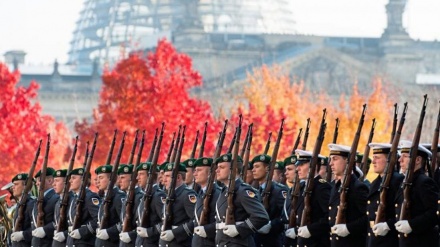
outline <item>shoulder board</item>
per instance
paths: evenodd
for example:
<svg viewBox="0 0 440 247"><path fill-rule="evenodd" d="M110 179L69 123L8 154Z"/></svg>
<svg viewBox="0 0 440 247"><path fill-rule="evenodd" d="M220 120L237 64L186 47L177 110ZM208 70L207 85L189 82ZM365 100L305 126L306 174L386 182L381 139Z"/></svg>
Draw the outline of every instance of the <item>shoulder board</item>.
<svg viewBox="0 0 440 247"><path fill-rule="evenodd" d="M321 178L320 180L319 178L319 182L322 183L326 183L327 181L326 180Z"/></svg>
<svg viewBox="0 0 440 247"><path fill-rule="evenodd" d="M36 198L37 200L37 197L32 195L31 194L30 198L35 200Z"/></svg>

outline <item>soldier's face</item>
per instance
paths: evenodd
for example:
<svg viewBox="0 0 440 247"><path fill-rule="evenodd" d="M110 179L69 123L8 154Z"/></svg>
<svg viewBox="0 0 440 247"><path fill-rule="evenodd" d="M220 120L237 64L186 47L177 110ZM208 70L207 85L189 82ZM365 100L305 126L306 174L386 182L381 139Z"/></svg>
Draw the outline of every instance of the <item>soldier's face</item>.
<svg viewBox="0 0 440 247"><path fill-rule="evenodd" d="M73 192L77 192L80 189L82 177L82 175L71 175L69 180L70 184L70 190L75 191Z"/></svg>
<svg viewBox="0 0 440 247"><path fill-rule="evenodd" d="M119 176L119 185L120 189L124 191L127 190L130 184L131 178L131 174L122 174L120 175Z"/></svg>
<svg viewBox="0 0 440 247"><path fill-rule="evenodd" d="M209 171L210 167L206 167L208 166L204 167L196 167L194 170L194 177L195 181L197 184L205 186L208 181L209 173Z"/></svg>
<svg viewBox="0 0 440 247"><path fill-rule="evenodd" d="M110 180L109 175L110 174L104 173L100 173L102 174L98 174L97 179L98 177L98 185L99 183L98 189L101 190L106 190L108 186Z"/></svg>
<svg viewBox="0 0 440 247"><path fill-rule="evenodd" d="M309 166L310 162L306 162L308 163L303 163L298 165L296 168L298 172L298 176L300 180L306 179L309 171Z"/></svg>
<svg viewBox="0 0 440 247"><path fill-rule="evenodd" d="M147 182L148 176L148 172L145 170L139 170L137 176L138 185L143 188L145 188Z"/></svg>
<svg viewBox="0 0 440 247"><path fill-rule="evenodd" d="M193 182L194 178L193 171L194 173L194 168L187 168L186 176L185 179L185 183L187 184L191 184Z"/></svg>
<svg viewBox="0 0 440 247"><path fill-rule="evenodd" d="M14 196L17 197L21 197L22 194L24 189L24 183L26 183L22 180L18 180L13 182L12 191Z"/></svg>
<svg viewBox="0 0 440 247"><path fill-rule="evenodd" d="M296 171L295 165L291 164L285 167L285 173L284 173L286 177L286 180L292 183L293 183L293 182L295 175L295 169Z"/></svg>
<svg viewBox="0 0 440 247"><path fill-rule="evenodd" d="M253 179L256 180L261 180L266 178L266 174L268 170L268 166L266 165L262 162L255 162L253 165L252 174L253 172Z"/></svg>
<svg viewBox="0 0 440 247"><path fill-rule="evenodd" d="M217 180L221 181L222 182L226 182L228 179L230 171L230 167L231 163L229 162L221 162L220 164L219 162L216 170Z"/></svg>
<svg viewBox="0 0 440 247"><path fill-rule="evenodd" d="M347 162L347 158L337 155L331 155L330 158L330 166L333 174L338 178L340 178L344 173L345 167Z"/></svg>
<svg viewBox="0 0 440 247"><path fill-rule="evenodd" d="M53 179L53 177L51 176L46 176L44 186L44 190L48 190L47 189L52 187ZM40 178L42 177L37 177L36 180L36 186L39 187L41 183L41 182Z"/></svg>
<svg viewBox="0 0 440 247"><path fill-rule="evenodd" d="M53 186L55 193L60 194L61 194L63 189L64 185L65 178L63 177L57 177L55 178L54 178L52 186Z"/></svg>
<svg viewBox="0 0 440 247"><path fill-rule="evenodd" d="M402 153L399 159L401 169L402 173L405 173L408 167L409 161L410 161L410 157L409 153Z"/></svg>
<svg viewBox="0 0 440 247"><path fill-rule="evenodd" d="M165 174L163 176L162 180L163 178L163 183L168 190L169 188L171 183L172 177L172 171L167 171L163 173Z"/></svg>
<svg viewBox="0 0 440 247"><path fill-rule="evenodd" d="M249 169L245 172L247 172L246 175L246 182L249 183L252 181L253 181L253 177L252 170Z"/></svg>
<svg viewBox="0 0 440 247"><path fill-rule="evenodd" d="M372 162L373 164L373 171L378 174L383 174L387 163L387 158L386 154L375 154L374 153Z"/></svg>

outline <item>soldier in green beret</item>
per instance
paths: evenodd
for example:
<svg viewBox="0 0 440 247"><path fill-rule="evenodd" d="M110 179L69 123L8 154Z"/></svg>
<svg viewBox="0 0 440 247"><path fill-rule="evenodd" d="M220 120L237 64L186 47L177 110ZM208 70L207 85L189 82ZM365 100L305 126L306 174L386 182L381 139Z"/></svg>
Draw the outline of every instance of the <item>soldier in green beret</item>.
<svg viewBox="0 0 440 247"><path fill-rule="evenodd" d="M16 231L12 232L11 236L12 246L21 246L25 247L27 246L31 247L32 233L32 229L31 225L32 217L32 213L33 207L36 201L35 198L29 195L24 208L24 219L22 229L21 231ZM12 185L13 197L17 198L17 202L20 202L23 192L25 188L25 184L28 177L28 173L20 173L16 175L12 178L13 187ZM16 210L14 214L13 220L14 226L18 216L18 210Z"/></svg>
<svg viewBox="0 0 440 247"><path fill-rule="evenodd" d="M159 246L159 240L161 228L162 218L162 212L164 204L166 199L166 195L164 191L160 189L159 185L156 181L152 181L153 185L151 189L151 196L150 204L146 206L149 210L148 224L145 224L151 227L146 228L142 227L142 221L145 204L145 199L146 198L142 197L138 207L136 207L136 223L138 227L136 228L137 236L135 246L154 247ZM137 177L139 187L145 192L149 176L149 172L151 167L151 162L147 162L145 163L141 163L137 168L138 172ZM151 171L152 173L156 173L158 169L155 171Z"/></svg>
<svg viewBox="0 0 440 247"><path fill-rule="evenodd" d="M270 219L269 223L258 230L255 240L257 246L282 246L282 236L284 229L284 225L281 221L281 214L286 196L288 188L274 180L270 189L270 196L269 201L270 207L266 209ZM254 157L251 162L253 166L252 172L254 180L258 181L260 194L262 197L266 188L267 176L269 175L271 156L263 154L261 154Z"/></svg>
<svg viewBox="0 0 440 247"><path fill-rule="evenodd" d="M197 198L196 192L185 185L185 181L186 169L184 165L180 164L179 163L175 186L175 198L172 207L172 213L173 217L172 224L172 228L161 232L159 246L191 246L191 240L193 233L194 224L193 220L194 216L194 209ZM171 183L174 165L173 163L169 163L165 166L164 173L164 185L169 191Z"/></svg>
<svg viewBox="0 0 440 247"><path fill-rule="evenodd" d="M51 246L53 241L54 231L55 230L53 222L54 222L54 218L55 204L59 199L59 195L55 193L55 191L52 186L54 179L53 174L54 176L55 171L52 167L47 167L45 181L40 181L41 174L41 170L37 172L35 176L37 188L43 182L44 197L43 202L44 222L42 227L36 227L37 225L38 212L37 203L34 205L32 223L33 228L32 235L32 246Z"/></svg>
<svg viewBox="0 0 440 247"><path fill-rule="evenodd" d="M196 159L192 158L188 159L181 163L186 167L186 171L187 170L185 177L185 183L187 187L196 191L197 193L200 189L200 188L194 181L194 177L195 163Z"/></svg>
<svg viewBox="0 0 440 247"><path fill-rule="evenodd" d="M130 184L132 171L133 171L133 165L131 164L120 164L117 172L118 176L118 181L117 183L121 191L127 193L128 188Z"/></svg>
<svg viewBox="0 0 440 247"><path fill-rule="evenodd" d="M62 193L64 188L66 176L67 176L67 169L62 169L55 171L53 176L54 180L52 185L56 194L60 196L58 200L55 205L54 218L54 225L55 229L57 229L58 223L60 216L60 207L62 199ZM60 234L55 230L54 234L53 239L52 247L61 247L66 246L66 242L68 231L60 232ZM71 192L70 192L66 195L70 198L68 198L68 202L70 202L71 198Z"/></svg>
<svg viewBox="0 0 440 247"><path fill-rule="evenodd" d="M284 162L282 161L277 161L275 164L275 166L272 180L278 183L283 184L285 185L284 170Z"/></svg>

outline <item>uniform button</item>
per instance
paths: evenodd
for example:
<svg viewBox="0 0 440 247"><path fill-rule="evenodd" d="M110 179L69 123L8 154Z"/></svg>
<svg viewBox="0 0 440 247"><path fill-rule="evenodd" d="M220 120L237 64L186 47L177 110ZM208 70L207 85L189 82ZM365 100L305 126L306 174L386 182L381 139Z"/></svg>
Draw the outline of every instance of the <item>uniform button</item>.
<svg viewBox="0 0 440 247"><path fill-rule="evenodd" d="M339 209L339 206L337 206L337 209Z"/></svg>
<svg viewBox="0 0 440 247"><path fill-rule="evenodd" d="M339 240L338 236L336 236L336 240Z"/></svg>
<svg viewBox="0 0 440 247"><path fill-rule="evenodd" d="M367 202L367 204L370 204L371 203L369 199Z"/></svg>
<svg viewBox="0 0 440 247"><path fill-rule="evenodd" d="M328 218L329 222L331 219L330 215Z"/></svg>
<svg viewBox="0 0 440 247"><path fill-rule="evenodd" d="M332 239L332 237L330 237L330 242Z"/></svg>
<svg viewBox="0 0 440 247"><path fill-rule="evenodd" d="M379 201L377 201L377 204L379 204Z"/></svg>
<svg viewBox="0 0 440 247"><path fill-rule="evenodd" d="M397 217L395 218L398 218L398 214L394 215Z"/></svg>
<svg viewBox="0 0 440 247"><path fill-rule="evenodd" d="M439 211L437 211L437 215L439 215Z"/></svg>
<svg viewBox="0 0 440 247"><path fill-rule="evenodd" d="M298 215L296 215L296 218L298 218Z"/></svg>
<svg viewBox="0 0 440 247"><path fill-rule="evenodd" d="M396 209L398 206L397 202L395 205Z"/></svg>
<svg viewBox="0 0 440 247"><path fill-rule="evenodd" d="M329 210L331 210L331 208L333 207L329 206Z"/></svg>
<svg viewBox="0 0 440 247"><path fill-rule="evenodd" d="M369 236L372 234L368 233L368 237Z"/></svg>
<svg viewBox="0 0 440 247"><path fill-rule="evenodd" d="M369 215L369 212L367 210L366 214Z"/></svg>

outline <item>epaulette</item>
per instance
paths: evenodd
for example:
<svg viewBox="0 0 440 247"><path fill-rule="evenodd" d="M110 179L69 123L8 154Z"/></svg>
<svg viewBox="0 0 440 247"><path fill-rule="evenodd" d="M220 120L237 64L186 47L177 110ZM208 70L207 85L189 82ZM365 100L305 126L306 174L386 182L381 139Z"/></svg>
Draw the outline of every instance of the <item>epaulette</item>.
<svg viewBox="0 0 440 247"><path fill-rule="evenodd" d="M322 178L318 180L320 181L318 182L322 183L326 183L328 182L324 179Z"/></svg>
<svg viewBox="0 0 440 247"><path fill-rule="evenodd" d="M30 195L30 198L36 200L38 198L36 196L32 195Z"/></svg>

